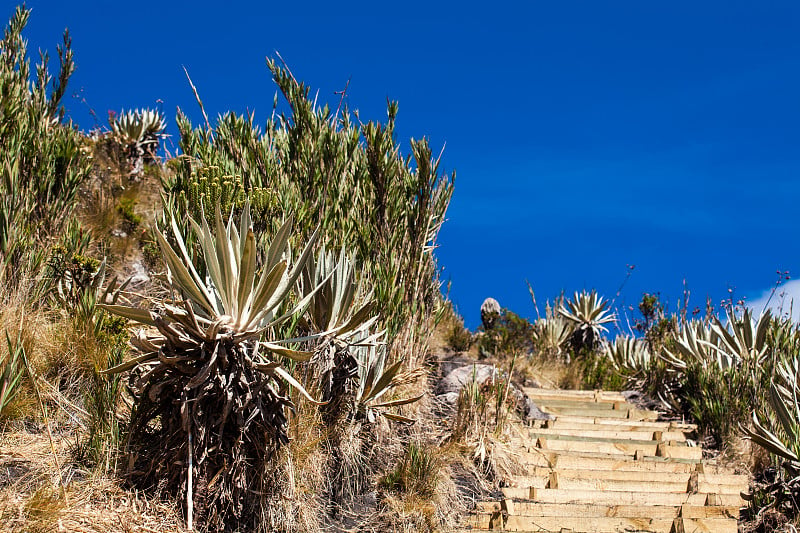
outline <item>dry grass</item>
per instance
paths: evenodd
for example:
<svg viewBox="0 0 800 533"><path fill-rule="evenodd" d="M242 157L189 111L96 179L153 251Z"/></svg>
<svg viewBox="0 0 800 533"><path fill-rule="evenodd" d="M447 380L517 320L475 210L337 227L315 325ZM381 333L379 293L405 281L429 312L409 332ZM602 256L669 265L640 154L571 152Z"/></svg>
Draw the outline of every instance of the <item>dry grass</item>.
<svg viewBox="0 0 800 533"><path fill-rule="evenodd" d="M6 331L14 343L19 339L23 347L40 392L50 408L50 415L61 421L69 419L75 421L81 413L79 405L88 383L88 377L97 369L103 369L107 364L107 350L91 333L80 330L66 313L49 310L32 310L24 305L18 297L6 303L0 314L0 357L6 356L9 349L4 337ZM21 392L11 406L11 418L37 418L41 416L30 377L26 373L21 383Z"/></svg>
<svg viewBox="0 0 800 533"><path fill-rule="evenodd" d="M34 375L46 378L53 386L42 384L40 388L53 389L56 403L65 396L59 391L74 392L82 390L77 382L83 360L78 352L87 349L87 345L74 338L74 331L68 319L43 312L26 309L21 297L17 293L8 297L0 314L0 358L7 357L9 348L4 335L7 334L14 344L20 342L24 348L26 356ZM41 415L32 384L26 371L20 383L20 392L9 407L6 419L37 418Z"/></svg>
<svg viewBox="0 0 800 533"><path fill-rule="evenodd" d="M417 533L446 531L455 526L467 508L466 503L459 494L448 467L440 469L435 479L424 479L425 484L431 486L432 492L425 495L414 492L391 492L379 494L380 506L372 516L362 518L359 531L370 532L379 532ZM441 462L444 458L442 453L433 453Z"/></svg>
<svg viewBox="0 0 800 533"><path fill-rule="evenodd" d="M324 492L327 469L328 455L324 447L324 436L320 429L319 412L306 402L300 402L295 416L291 418L289 432L291 440L288 446L280 450L277 457L270 464L271 470L265 480L265 485L262 489L265 495L263 516L267 517L267 521L263 526L263 532L314 532L320 530L320 518L324 511L322 497Z"/></svg>
<svg viewBox="0 0 800 533"><path fill-rule="evenodd" d="M291 443L272 461L272 469L263 488L266 521L261 531L296 532L327 531L333 525L352 524L358 531L445 531L456 523L468 507L469 499L453 480L452 470L470 471L469 479L479 479L482 465L475 463L460 446L439 447L449 429L449 421L435 417L428 374L420 368L399 376L394 396L401 397L424 395L421 401L402 407L402 414L419 420L414 426L403 426L381 418L369 428L354 423L342 428L335 438L327 432L316 407L300 400L290 428ZM102 354L91 338L83 338L67 317L28 310L21 334L36 374L47 379L38 379L54 439L55 455L50 446L43 417L31 391L27 390L16 399L20 403L19 418L10 421L0 438L0 531L19 532L26 531L127 532L182 531L182 502L160 501L158 494L141 495L123 488L121 481L106 477L75 462L75 453L85 434L86 413L82 411L82 379ZM405 443L412 440L424 443L437 454L443 464L432 495L383 493L374 498L376 481L402 457ZM21 305L7 307L0 315L0 328L7 327L13 335L20 328Z"/></svg>
<svg viewBox="0 0 800 533"><path fill-rule="evenodd" d="M95 476L70 462L75 436L66 426L55 429L55 455L46 434L21 431L6 432L0 435L0 525L0 530L10 533L21 532L76 532L119 533L182 531L180 518L173 505L123 489L116 480Z"/></svg>
<svg viewBox="0 0 800 533"><path fill-rule="evenodd" d="M99 257L105 256L108 260L113 273L122 279L148 272L141 248L151 239L150 231L161 208L161 185L159 176L170 173L168 166L159 164L146 167L145 171L141 177L131 177L125 152L108 137L97 139L90 147L93 166L90 178L82 186L76 213L83 226L93 232L95 253ZM120 201L133 201L135 214L142 219L136 228L130 228L119 209Z"/></svg>

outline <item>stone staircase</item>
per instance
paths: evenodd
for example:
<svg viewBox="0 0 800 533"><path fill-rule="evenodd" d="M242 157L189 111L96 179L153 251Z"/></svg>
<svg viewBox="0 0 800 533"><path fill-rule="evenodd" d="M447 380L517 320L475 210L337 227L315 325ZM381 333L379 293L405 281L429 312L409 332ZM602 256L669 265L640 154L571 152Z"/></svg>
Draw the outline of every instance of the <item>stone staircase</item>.
<svg viewBox="0 0 800 533"><path fill-rule="evenodd" d="M695 430L694 425L657 420L658 412L637 409L618 392L524 389L543 411L553 414L554 420L536 422L534 426L519 426L520 436L511 440L512 449L527 468L527 474L507 478L501 501L479 502L461 532L498 530L524 532L590 533L595 532L736 533L739 509L744 503L740 495L748 486L747 476L733 474L703 459L702 450L686 438Z"/></svg>

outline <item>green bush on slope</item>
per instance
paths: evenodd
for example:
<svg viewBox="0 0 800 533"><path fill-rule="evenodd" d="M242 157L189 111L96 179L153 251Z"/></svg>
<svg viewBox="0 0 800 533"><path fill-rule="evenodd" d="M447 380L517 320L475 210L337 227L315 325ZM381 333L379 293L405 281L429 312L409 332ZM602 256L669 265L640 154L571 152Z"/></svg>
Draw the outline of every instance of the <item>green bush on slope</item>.
<svg viewBox="0 0 800 533"><path fill-rule="evenodd" d="M186 157L177 167L176 179L164 184L175 214L209 209L210 195L220 194L225 208L238 207L245 191L253 206L264 214L267 233L274 234L282 216L293 213L300 243L319 225L329 250L352 250L364 278L373 287L377 310L394 346L411 346L429 337L429 319L442 299L433 249L453 191L454 174L443 173L426 140L411 140L411 156L403 157L393 135L398 104L389 102L387 123L361 123L345 108L335 114L327 106L319 107L309 97L309 88L295 79L287 69L269 61L273 78L292 109L289 114L274 114L262 131L252 117L228 113L219 118L213 130L206 127L195 128L184 114L178 116L182 150Z"/></svg>
<svg viewBox="0 0 800 533"><path fill-rule="evenodd" d="M45 256L43 243L62 230L74 207L79 186L89 173L88 159L81 151L81 136L69 122L64 123L61 102L74 67L70 38L67 32L58 50L60 69L55 79L47 71L47 53L36 67L33 79L25 41L21 34L28 20L30 11L19 7L7 27L0 45L0 259L4 266L0 275L7 279L11 276L11 265L17 273L22 265L35 269L41 266Z"/></svg>

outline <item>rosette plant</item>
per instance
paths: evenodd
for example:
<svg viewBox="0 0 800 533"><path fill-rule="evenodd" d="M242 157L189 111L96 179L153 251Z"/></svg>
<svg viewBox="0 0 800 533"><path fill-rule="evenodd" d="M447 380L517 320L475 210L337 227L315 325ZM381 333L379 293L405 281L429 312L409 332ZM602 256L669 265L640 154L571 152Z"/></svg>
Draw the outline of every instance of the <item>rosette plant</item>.
<svg viewBox="0 0 800 533"><path fill-rule="evenodd" d="M123 112L120 116L111 118L110 123L112 135L125 150L132 168L132 174L137 175L141 173L145 162L152 163L158 150L160 140L164 135L164 131L166 127L166 122L161 112L148 109Z"/></svg>
<svg viewBox="0 0 800 533"><path fill-rule="evenodd" d="M113 134L123 143L127 146L135 145L145 151L156 152L153 147L157 148L159 140L166 128L166 122L162 113L148 109L123 112L119 117L114 117L111 121L111 129Z"/></svg>
<svg viewBox="0 0 800 533"><path fill-rule="evenodd" d="M548 302L546 306L545 317L540 319L535 322L533 330L533 337L539 353L547 357L560 357L566 352L567 363L569 363L569 353L565 350L571 337L573 325L557 312Z"/></svg>
<svg viewBox="0 0 800 533"><path fill-rule="evenodd" d="M558 313L574 327L571 336L571 342L576 349L588 348L593 349L601 339L602 333L609 331L604 324L613 323L616 319L616 315L607 309L608 303L593 290L591 292L583 291L579 293L575 292L573 299L562 304Z"/></svg>
<svg viewBox="0 0 800 533"><path fill-rule="evenodd" d="M107 372L132 371L130 381L134 399L128 441L130 473L143 485L165 484L168 489L186 496L188 521L191 528L194 514L203 528L214 530L256 530L260 514L266 462L279 445L287 442L287 409L293 408L290 387L314 401L300 383L280 365L282 360L307 361L313 353L289 348L314 337L280 340L278 326L301 313L316 292L311 288L303 298L293 298L293 289L312 252L316 231L298 257L291 261L290 245L291 219L282 226L269 246L259 247L252 228L249 203L244 205L238 227L232 213L225 225L217 208L213 231L204 216L198 221L188 218L197 246L193 263L185 239L173 217L168 230L155 232L167 267L166 279L175 297L170 301L158 301L152 310L108 304L102 308L145 325L132 339L135 357Z"/></svg>
<svg viewBox="0 0 800 533"><path fill-rule="evenodd" d="M613 363L616 369L628 375L632 378L640 378L644 377L650 367L656 359L651 354L643 340L623 335L619 335L615 339L613 343L605 343L603 347L603 352Z"/></svg>
<svg viewBox="0 0 800 533"><path fill-rule="evenodd" d="M800 378L800 359L795 355L782 355L777 363L767 397L758 410L752 412L752 426L740 428L747 437L773 455L781 465L782 469L774 483L765 488L772 498L765 508L772 508L793 514L798 513L800 493L800 386L798 382Z"/></svg>
<svg viewBox="0 0 800 533"><path fill-rule="evenodd" d="M297 323L301 331L320 334L313 367L316 372L315 380L319 385L321 398L328 403L323 409L324 420L330 425L335 425L348 413L355 381L358 375L359 362L352 354L351 340L366 335L378 318L374 313L374 299L362 289L361 280L357 279L354 263L342 249L338 258L323 246L316 261L308 260L298 281L298 293L302 295L313 293L304 315Z"/></svg>
<svg viewBox="0 0 800 533"><path fill-rule="evenodd" d="M385 343L382 339L384 332L380 332L360 341L355 347L355 356L358 361L358 379L356 395L356 417L371 423L375 421L378 415L382 415L388 419L412 425L413 419L386 411L387 408L403 406L413 403L421 399L424 395L390 400L383 399L385 395L401 385L412 382L421 377L421 369L416 369L401 374L403 361L399 361L385 369L387 353Z"/></svg>
<svg viewBox="0 0 800 533"><path fill-rule="evenodd" d="M325 420L332 425L347 420L374 422L379 413L391 420L407 423L414 422L409 418L386 412L386 408L402 406L419 400L422 396L402 399L384 400L388 394L405 379L410 379L410 373L401 373L404 361L398 361L384 369L387 353L384 330L371 332L379 318L375 313L375 301L358 278L354 261L342 250L337 256L323 247L316 261L308 261L299 280L298 291L301 295L309 294L311 299L299 323L304 331L315 332L320 336L320 344L316 350L315 367L320 374L318 380L322 397L327 403L323 410Z"/></svg>
<svg viewBox="0 0 800 533"><path fill-rule="evenodd" d="M732 309L728 309L727 327L717 317L713 317L713 323L709 326L695 321L685 324L676 339L676 351L672 352L665 349L664 359L678 370L685 371L688 365L695 363L705 368L714 367L722 371L739 368L743 363L760 366L764 364L769 352L767 339L772 316L768 309L756 322L753 318L752 311L746 308L739 319Z"/></svg>
<svg viewBox="0 0 800 533"><path fill-rule="evenodd" d="M800 375L800 358L796 357L782 357L775 368L775 372L770 387L765 411L772 416L759 417L757 411L752 411L752 428L743 428L745 435L768 451L784 460L783 466L793 479L800 475L800 386L798 382ZM800 480L795 480L796 485L800 484Z"/></svg>
<svg viewBox="0 0 800 533"><path fill-rule="evenodd" d="M329 337L345 342L349 339L367 330L376 323L378 318L375 314L375 302L371 295L366 292L357 278L354 261L342 250L338 257L323 246L316 261L307 261L301 277L298 289L301 294L312 294L303 322L307 330L329 333Z"/></svg>

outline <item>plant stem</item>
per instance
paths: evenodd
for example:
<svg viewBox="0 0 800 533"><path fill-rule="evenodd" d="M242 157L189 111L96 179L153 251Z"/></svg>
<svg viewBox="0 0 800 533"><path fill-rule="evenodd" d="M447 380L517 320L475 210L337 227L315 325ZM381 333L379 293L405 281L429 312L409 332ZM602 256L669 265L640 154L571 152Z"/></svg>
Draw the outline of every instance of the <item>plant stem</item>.
<svg viewBox="0 0 800 533"><path fill-rule="evenodd" d="M193 442L192 438L191 425L190 426L188 436L188 462L187 485L187 526L189 531L193 531Z"/></svg>

